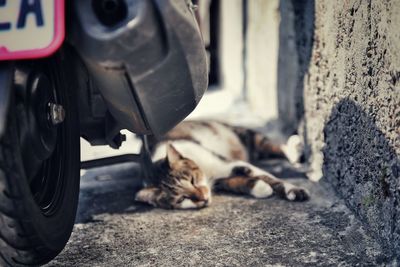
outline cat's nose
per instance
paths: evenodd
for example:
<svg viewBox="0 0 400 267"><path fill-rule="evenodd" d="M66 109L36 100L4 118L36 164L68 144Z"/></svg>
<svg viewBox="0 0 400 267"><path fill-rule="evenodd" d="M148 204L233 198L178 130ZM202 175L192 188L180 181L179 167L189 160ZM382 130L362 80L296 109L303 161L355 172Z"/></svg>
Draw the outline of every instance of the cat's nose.
<svg viewBox="0 0 400 267"><path fill-rule="evenodd" d="M209 202L209 199L205 199L204 202L204 206L208 206Z"/></svg>
<svg viewBox="0 0 400 267"><path fill-rule="evenodd" d="M211 205L211 198L206 198L208 199L204 199L203 201L198 202L198 207L201 208L205 208L209 206L210 203Z"/></svg>
<svg viewBox="0 0 400 267"><path fill-rule="evenodd" d="M197 202L197 207L202 208L207 207L209 203L209 200L207 199L202 200Z"/></svg>

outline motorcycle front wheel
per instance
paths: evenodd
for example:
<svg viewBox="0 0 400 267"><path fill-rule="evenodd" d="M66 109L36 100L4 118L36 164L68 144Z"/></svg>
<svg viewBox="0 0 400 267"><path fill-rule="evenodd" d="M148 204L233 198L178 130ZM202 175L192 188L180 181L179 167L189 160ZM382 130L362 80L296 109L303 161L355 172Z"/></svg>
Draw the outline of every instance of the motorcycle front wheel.
<svg viewBox="0 0 400 267"><path fill-rule="evenodd" d="M73 84L73 77L69 76L68 58L64 51L59 51L52 57L38 60L15 62L13 66L13 80L11 84L11 98L7 118L6 130L0 140L0 266L34 266L46 263L55 257L63 249L69 238L73 228L78 201L80 171L80 148L78 111L76 95L76 88Z"/></svg>

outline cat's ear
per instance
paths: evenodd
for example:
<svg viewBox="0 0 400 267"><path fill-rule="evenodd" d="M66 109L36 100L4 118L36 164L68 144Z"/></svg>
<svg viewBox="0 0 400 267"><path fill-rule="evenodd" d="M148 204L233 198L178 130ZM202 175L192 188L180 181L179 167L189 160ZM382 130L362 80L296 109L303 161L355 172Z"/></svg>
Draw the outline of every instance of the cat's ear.
<svg viewBox="0 0 400 267"><path fill-rule="evenodd" d="M155 187L146 187L148 188L144 188L138 191L135 196L135 200L140 202L144 202L154 206L156 206L156 201L157 197L160 193L160 189Z"/></svg>
<svg viewBox="0 0 400 267"><path fill-rule="evenodd" d="M183 159L182 155L178 152L172 144L168 144L167 147L167 160L170 165L170 166L180 160Z"/></svg>

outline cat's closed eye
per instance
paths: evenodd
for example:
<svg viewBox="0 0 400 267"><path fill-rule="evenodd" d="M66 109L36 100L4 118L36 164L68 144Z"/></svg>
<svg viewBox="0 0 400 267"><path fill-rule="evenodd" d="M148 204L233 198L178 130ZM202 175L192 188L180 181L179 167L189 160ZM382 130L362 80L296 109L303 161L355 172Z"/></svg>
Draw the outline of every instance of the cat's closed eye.
<svg viewBox="0 0 400 267"><path fill-rule="evenodd" d="M183 202L183 201L187 198L183 196L181 197L177 200L177 204L179 204Z"/></svg>
<svg viewBox="0 0 400 267"><path fill-rule="evenodd" d="M195 202L199 201L199 199L196 195L192 195L189 199Z"/></svg>

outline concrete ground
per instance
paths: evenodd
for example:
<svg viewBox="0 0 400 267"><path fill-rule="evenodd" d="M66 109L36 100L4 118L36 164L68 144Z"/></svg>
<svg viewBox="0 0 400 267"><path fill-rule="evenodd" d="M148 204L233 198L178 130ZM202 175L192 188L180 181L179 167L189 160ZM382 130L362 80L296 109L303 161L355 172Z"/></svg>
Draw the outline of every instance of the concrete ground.
<svg viewBox="0 0 400 267"><path fill-rule="evenodd" d="M104 167L87 172L82 176L80 203L77 221L69 243L61 254L47 266L308 266L361 266L383 264L386 260L377 243L367 235L363 227L328 187L323 184L314 184L305 179L302 174L290 169L285 162L271 161L263 164L265 168L297 184L305 186L310 190L312 197L310 201L303 203L293 203L273 197L269 199L261 200L232 195L216 195L211 206L202 210L186 211L175 211L156 209L134 202L133 196L139 185L137 166L129 163L110 167Z"/></svg>

